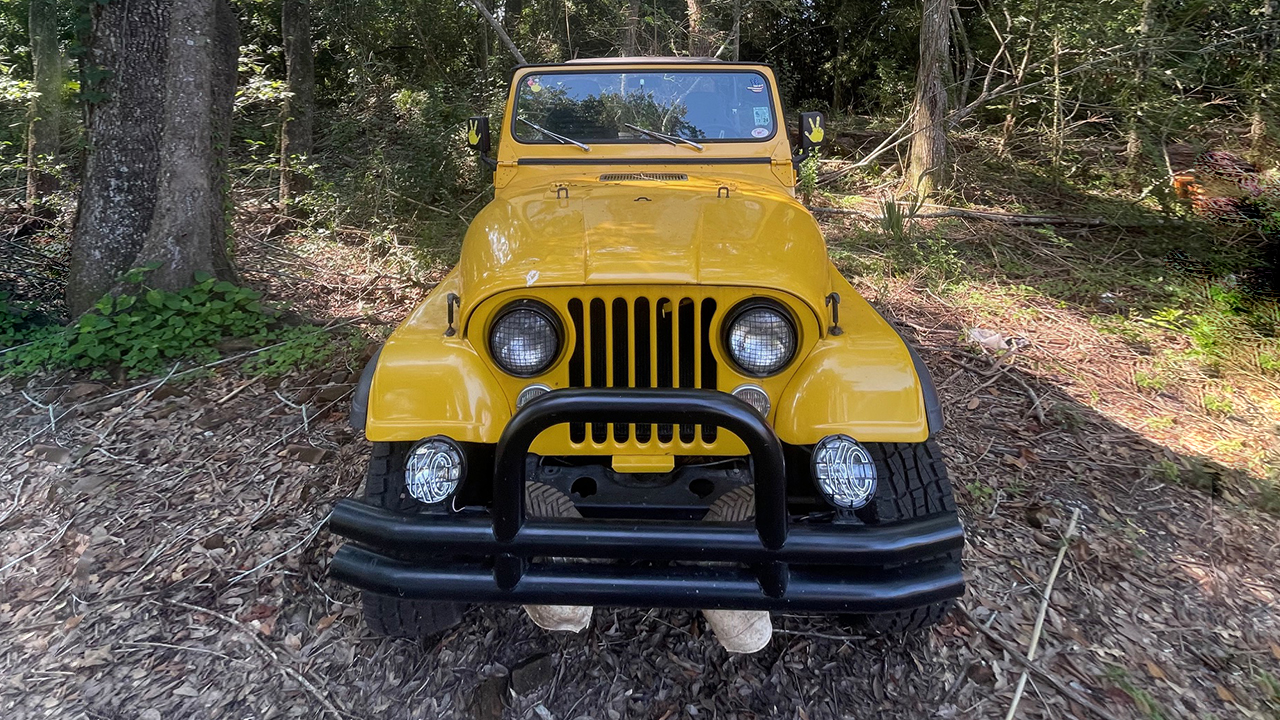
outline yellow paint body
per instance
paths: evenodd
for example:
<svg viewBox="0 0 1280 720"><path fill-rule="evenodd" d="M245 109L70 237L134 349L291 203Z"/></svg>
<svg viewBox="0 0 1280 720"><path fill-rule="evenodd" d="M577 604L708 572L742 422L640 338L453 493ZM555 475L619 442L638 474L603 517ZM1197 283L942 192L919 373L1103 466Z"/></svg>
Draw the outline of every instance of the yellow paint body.
<svg viewBox="0 0 1280 720"><path fill-rule="evenodd" d="M694 385L729 392L747 383L764 388L773 404L769 419L783 442L807 446L838 432L866 442L922 442L929 434L920 382L903 341L833 267L815 219L795 198L791 147L781 130L767 142L707 142L703 151L657 143L595 144L589 154L574 146L520 143L511 135L514 89L526 74L547 69L518 69L499 134L494 200L477 215L464 238L459 264L391 336L381 353L370 390L365 434L371 441L410 441L441 434L464 442L495 443L515 410L519 392L530 385L633 387L671 352L670 365L693 373ZM632 428L584 429L562 426L545 431L531 449L543 455L609 455L630 467L665 467L671 455L743 455L746 449L731 435L667 428L665 440L655 428L645 440ZM799 336L795 359L777 375L757 379L738 372L723 348L721 323L736 302L766 297L790 310ZM504 373L490 358L487 340L494 317L506 304L523 298L541 301L558 313L563 331L562 354L543 376L521 379ZM589 354L574 383L571 355L579 344L605 354L594 368ZM824 298L839 292L841 335L830 333L831 312ZM605 174L679 174L688 179L601 179ZM459 296L454 336L446 336L448 294ZM648 341L638 336L640 306L652 314ZM768 67L750 65L762 73L777 87ZM659 332L670 332L670 347L662 347ZM647 62L634 69L650 71L664 67ZM691 386L674 375L668 385ZM646 344L649 359L635 357ZM775 117L783 117L775 94ZM609 70L628 69L614 61Z"/></svg>

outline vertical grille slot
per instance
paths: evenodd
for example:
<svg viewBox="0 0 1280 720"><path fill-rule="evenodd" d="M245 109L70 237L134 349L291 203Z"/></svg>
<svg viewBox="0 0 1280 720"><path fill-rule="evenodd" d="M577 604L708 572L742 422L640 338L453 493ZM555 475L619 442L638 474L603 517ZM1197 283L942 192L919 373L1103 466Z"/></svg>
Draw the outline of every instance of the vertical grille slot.
<svg viewBox="0 0 1280 720"><path fill-rule="evenodd" d="M567 310L576 338L568 363L568 383L570 387L615 388L717 388L718 370L711 346L717 303L710 298L677 297L671 298L597 298L568 300ZM633 425L617 423L570 423L569 440L577 445L587 442L603 446L611 441L620 445L633 440L642 446L654 441L691 445L698 441L711 445L717 438L717 428L690 424Z"/></svg>
<svg viewBox="0 0 1280 720"><path fill-rule="evenodd" d="M665 298L657 300L655 313L656 349L656 381L654 386L658 388L674 388L673 332L676 319L671 300ZM673 438L673 426L669 424L659 424L656 429L659 442L671 442Z"/></svg>
<svg viewBox="0 0 1280 720"><path fill-rule="evenodd" d="M577 340L570 357L569 364L569 387L585 387L585 362L584 321L582 301L573 298L568 304L568 309ZM570 423L570 440L574 443L581 443L585 441L585 425L581 423Z"/></svg>
<svg viewBox="0 0 1280 720"><path fill-rule="evenodd" d="M682 388L696 388L697 371L696 366L700 349L696 339L697 325L695 317L698 309L693 299L685 298L680 300L678 305L677 340L678 386ZM692 443L695 439L695 425L683 423L680 427L680 438L683 443Z"/></svg>
<svg viewBox="0 0 1280 720"><path fill-rule="evenodd" d="M635 374L635 388L652 388L652 326L650 301L646 298L638 298L634 306ZM648 444L652 438L653 425L636 425L635 432L637 443Z"/></svg>
<svg viewBox="0 0 1280 720"><path fill-rule="evenodd" d="M630 330L628 320L628 308L626 299L618 298L612 304L611 330L612 334L612 374L610 386L623 388L630 387L630 370L631 356L629 352L629 342ZM614 424L614 440L618 443L625 443L630 437L630 424Z"/></svg>
<svg viewBox="0 0 1280 720"><path fill-rule="evenodd" d="M608 364L609 333L604 300L598 298L591 300L589 307L590 324L589 329L590 387L601 388L609 387L607 374ZM591 432L593 443L602 444L607 440L608 423L593 423Z"/></svg>
<svg viewBox="0 0 1280 720"><path fill-rule="evenodd" d="M701 374L699 387L714 389L718 388L717 365L715 361L712 349L712 331L716 307L715 299L707 298L702 301L701 312L701 339L700 370ZM704 425L701 429L703 442L709 444L715 442L718 428L713 425L708 426Z"/></svg>

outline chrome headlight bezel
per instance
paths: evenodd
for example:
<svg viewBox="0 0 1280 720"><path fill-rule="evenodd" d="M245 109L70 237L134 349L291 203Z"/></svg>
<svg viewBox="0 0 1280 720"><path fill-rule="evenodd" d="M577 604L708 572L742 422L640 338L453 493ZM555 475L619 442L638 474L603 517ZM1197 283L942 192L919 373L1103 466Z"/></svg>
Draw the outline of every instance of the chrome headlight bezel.
<svg viewBox="0 0 1280 720"><path fill-rule="evenodd" d="M824 437L813 449L810 469L815 485L830 504L838 509L855 510L862 508L874 499L878 485L879 477L874 460L866 446L847 435L837 434Z"/></svg>
<svg viewBox="0 0 1280 720"><path fill-rule="evenodd" d="M467 464L466 453L457 442L443 435L437 435L419 441L412 446L405 458L404 478L406 491L414 500L427 505L437 505L453 497L466 476ZM444 473L445 477L440 477L440 473Z"/></svg>
<svg viewBox="0 0 1280 720"><path fill-rule="evenodd" d="M789 309L777 301L767 298L750 298L733 307L727 315L722 327L721 338L724 354L736 371L747 377L762 378L773 376L782 372L795 360L799 351L800 340L797 323ZM761 311L771 313L781 320L789 333L790 345L784 358L768 367L748 367L734 352L733 338L735 327L750 314Z"/></svg>
<svg viewBox="0 0 1280 720"><path fill-rule="evenodd" d="M526 378L537 377L544 374L556 364L563 352L565 334L560 317L554 310L540 301L525 299L512 302L506 305L493 316L488 329L486 343L489 354L496 366L504 372L515 377ZM534 367L524 368L512 367L503 362L503 354L495 344L501 323L516 313L532 313L546 322L553 336L554 351L550 353L544 362Z"/></svg>

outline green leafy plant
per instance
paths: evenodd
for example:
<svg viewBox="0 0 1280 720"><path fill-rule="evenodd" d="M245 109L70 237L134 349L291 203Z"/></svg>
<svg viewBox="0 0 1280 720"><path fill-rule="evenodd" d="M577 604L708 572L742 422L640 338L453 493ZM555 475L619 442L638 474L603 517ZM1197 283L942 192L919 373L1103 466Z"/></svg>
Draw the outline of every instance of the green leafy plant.
<svg viewBox="0 0 1280 720"><path fill-rule="evenodd" d="M139 286L138 293L104 297L73 324L64 328L47 328L30 339L29 344L0 357L0 371L23 376L41 369L119 367L134 375L154 372L182 358L205 362L217 357L217 344L230 337L267 341L274 316L260 303L261 293L200 273L195 284L176 293L143 286L147 268L130 271L125 281Z"/></svg>
<svg viewBox="0 0 1280 720"><path fill-rule="evenodd" d="M813 195L817 192L819 161L816 152L807 158L799 165L798 181L797 188L806 204L810 203Z"/></svg>
<svg viewBox="0 0 1280 720"><path fill-rule="evenodd" d="M296 369L322 366L327 364L342 350L360 351L367 342L360 333L350 332L336 336L327 329L313 326L291 327L272 337L278 344L254 354L242 367L245 373L277 378Z"/></svg>

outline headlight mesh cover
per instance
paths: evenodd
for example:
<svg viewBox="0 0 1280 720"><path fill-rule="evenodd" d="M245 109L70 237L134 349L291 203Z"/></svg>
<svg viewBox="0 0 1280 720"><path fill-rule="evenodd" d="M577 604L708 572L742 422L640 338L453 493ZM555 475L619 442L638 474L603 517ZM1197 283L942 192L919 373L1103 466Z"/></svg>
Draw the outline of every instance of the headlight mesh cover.
<svg viewBox="0 0 1280 720"><path fill-rule="evenodd" d="M753 374L764 375L779 371L792 359L796 346L796 334L790 323L779 311L769 307L758 307L743 312L734 319L729 335L729 351L736 363L743 369Z"/></svg>
<svg viewBox="0 0 1280 720"><path fill-rule="evenodd" d="M491 353L497 362L507 371L517 375L526 376L536 375L547 369L554 360L559 350L559 341L556 329L552 323L543 313L527 308L519 308L503 314L493 326L490 342Z"/></svg>

